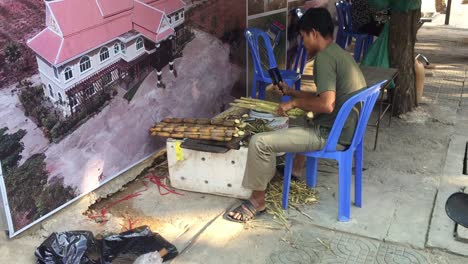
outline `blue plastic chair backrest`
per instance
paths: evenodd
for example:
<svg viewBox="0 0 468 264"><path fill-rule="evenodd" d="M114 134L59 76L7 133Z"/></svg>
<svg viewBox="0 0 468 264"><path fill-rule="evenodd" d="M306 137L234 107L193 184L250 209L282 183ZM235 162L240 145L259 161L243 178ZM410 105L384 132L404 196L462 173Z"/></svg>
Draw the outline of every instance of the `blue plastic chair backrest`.
<svg viewBox="0 0 468 264"><path fill-rule="evenodd" d="M337 145L343 128L348 117L356 104L363 103L359 116L352 141L352 142L349 148L353 149L360 141L364 135L366 127L374 106L379 95L381 87L388 80L384 80L369 88L365 88L360 91L347 100L342 106L339 111L336 118L326 143L322 151L327 152L336 152Z"/></svg>
<svg viewBox="0 0 468 264"><path fill-rule="evenodd" d="M351 14L352 4L348 2L344 1L339 1L341 2L336 3L337 14L338 22L338 26L339 28L348 32L353 32L352 23L352 18Z"/></svg>
<svg viewBox="0 0 468 264"><path fill-rule="evenodd" d="M264 76L263 71L269 69L263 69L262 67L260 51L263 46L267 52L269 68L273 68L277 67L277 65L273 51L271 42L269 37L267 33L260 29L256 28L246 28L244 34L249 46L251 55L254 63L254 68L255 74L262 76L264 78L269 76ZM263 40L263 45L262 47L260 39Z"/></svg>

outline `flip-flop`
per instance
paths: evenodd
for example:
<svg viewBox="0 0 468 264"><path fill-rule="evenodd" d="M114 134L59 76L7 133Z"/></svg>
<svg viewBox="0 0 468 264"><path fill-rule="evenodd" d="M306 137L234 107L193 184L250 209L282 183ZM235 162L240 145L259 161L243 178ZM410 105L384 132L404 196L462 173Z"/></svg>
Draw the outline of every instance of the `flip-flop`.
<svg viewBox="0 0 468 264"><path fill-rule="evenodd" d="M227 211L224 215L224 219L228 220L233 222L244 223L251 220L256 217L266 212L266 209L259 211L255 208L253 204L248 200L244 201L243 202L243 203L234 209L232 210ZM229 215L232 211L234 214L238 213L242 216L240 220L236 219Z"/></svg>

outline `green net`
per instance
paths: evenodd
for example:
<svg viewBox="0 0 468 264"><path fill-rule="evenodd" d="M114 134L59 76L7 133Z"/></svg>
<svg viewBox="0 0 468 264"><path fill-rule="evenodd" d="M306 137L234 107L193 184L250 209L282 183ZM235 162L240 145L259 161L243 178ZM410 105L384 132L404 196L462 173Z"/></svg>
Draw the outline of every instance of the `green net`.
<svg viewBox="0 0 468 264"><path fill-rule="evenodd" d="M393 11L400 12L406 12L417 9L421 7L421 0L367 0L370 6L374 7L378 10L389 9Z"/></svg>

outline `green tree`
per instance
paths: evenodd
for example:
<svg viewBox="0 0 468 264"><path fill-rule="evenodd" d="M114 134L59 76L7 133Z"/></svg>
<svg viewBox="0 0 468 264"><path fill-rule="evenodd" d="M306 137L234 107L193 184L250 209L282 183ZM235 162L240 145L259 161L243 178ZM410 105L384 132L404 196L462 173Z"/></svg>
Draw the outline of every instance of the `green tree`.
<svg viewBox="0 0 468 264"><path fill-rule="evenodd" d="M15 42L10 42L5 46L4 51L5 61L10 64L14 64L18 62L20 59L22 55L20 49L20 45Z"/></svg>
<svg viewBox="0 0 468 264"><path fill-rule="evenodd" d="M19 167L14 169L4 178L10 205L15 211L30 212L36 212L36 207L34 201L39 197L42 191L42 187L47 183L47 174L45 162L45 154L34 154Z"/></svg>
<svg viewBox="0 0 468 264"><path fill-rule="evenodd" d="M0 159L3 171L5 175L9 174L11 170L17 166L22 157L21 154L24 148L24 146L21 140L26 134L26 130L19 130L13 134L7 134L8 129L9 128L5 127L0 129Z"/></svg>
<svg viewBox="0 0 468 264"><path fill-rule="evenodd" d="M44 187L41 193L36 201L37 210L34 218L39 218L43 216L53 210L59 206L64 204L72 199L76 196L75 191L72 187L69 186L65 187L63 183L63 178L54 178Z"/></svg>
<svg viewBox="0 0 468 264"><path fill-rule="evenodd" d="M413 110L416 105L415 78L414 60L415 56L414 50L417 32L420 26L421 9L420 8L421 4L420 0L400 1L395 0L391 13L389 37L389 54L390 66L399 70L399 75L396 80L396 83L399 87L394 97L394 114L399 115Z"/></svg>

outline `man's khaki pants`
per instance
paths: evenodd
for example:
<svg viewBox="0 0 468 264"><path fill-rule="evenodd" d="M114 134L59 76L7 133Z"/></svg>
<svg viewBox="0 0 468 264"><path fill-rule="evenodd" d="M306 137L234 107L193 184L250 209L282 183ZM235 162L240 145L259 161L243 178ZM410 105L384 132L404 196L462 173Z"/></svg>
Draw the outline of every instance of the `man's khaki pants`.
<svg viewBox="0 0 468 264"><path fill-rule="evenodd" d="M268 184L275 174L276 170L276 153L285 152L304 152L322 149L326 140L321 134L321 130L318 125L308 127L297 127L278 130L276 131L260 133L253 136L249 145L246 169L242 185L246 188L258 191L264 191Z"/></svg>

